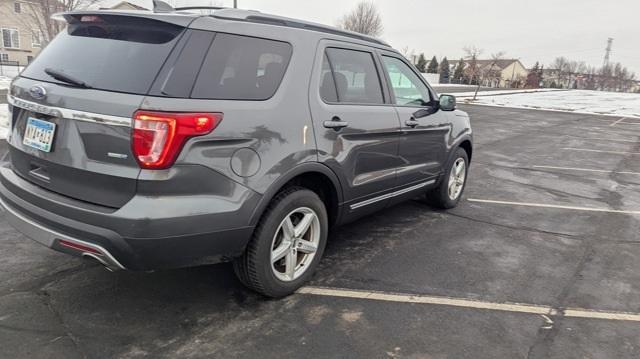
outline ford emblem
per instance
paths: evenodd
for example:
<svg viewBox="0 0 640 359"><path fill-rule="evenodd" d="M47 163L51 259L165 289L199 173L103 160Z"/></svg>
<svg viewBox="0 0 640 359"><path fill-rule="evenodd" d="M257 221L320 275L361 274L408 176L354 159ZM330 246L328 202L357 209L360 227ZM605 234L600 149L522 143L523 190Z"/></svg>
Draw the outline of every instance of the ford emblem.
<svg viewBox="0 0 640 359"><path fill-rule="evenodd" d="M34 85L29 89L29 93L32 98L40 100L45 98L46 96L46 89L41 85Z"/></svg>

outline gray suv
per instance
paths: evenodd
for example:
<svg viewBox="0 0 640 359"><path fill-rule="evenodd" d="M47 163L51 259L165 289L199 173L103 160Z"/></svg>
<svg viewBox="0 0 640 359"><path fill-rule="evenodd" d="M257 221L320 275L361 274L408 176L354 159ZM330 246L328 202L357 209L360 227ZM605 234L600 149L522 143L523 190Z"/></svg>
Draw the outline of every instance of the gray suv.
<svg viewBox="0 0 640 359"><path fill-rule="evenodd" d="M380 40L320 25L251 11L224 9L205 15L166 6L156 11L80 11L56 15L68 25L12 83L8 97L10 112L9 152L0 167L0 201L11 224L30 238L55 250L96 260L110 269L145 271L233 261L237 277L247 286L267 296L278 297L292 293L311 277L323 254L329 229L424 193L437 208L452 208L460 201L472 152L472 134L468 115L456 109L454 96L438 96L414 67L397 52Z"/></svg>

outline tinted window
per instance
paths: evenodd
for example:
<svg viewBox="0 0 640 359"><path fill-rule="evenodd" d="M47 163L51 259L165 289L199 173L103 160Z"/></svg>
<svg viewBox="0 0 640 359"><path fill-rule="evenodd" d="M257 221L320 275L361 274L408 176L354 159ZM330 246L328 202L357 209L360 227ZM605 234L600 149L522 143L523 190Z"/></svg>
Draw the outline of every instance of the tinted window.
<svg viewBox="0 0 640 359"><path fill-rule="evenodd" d="M195 98L216 99L263 100L270 98L276 91L283 77L292 52L291 45L283 42L228 34L217 34L210 48L197 78L191 97Z"/></svg>
<svg viewBox="0 0 640 359"><path fill-rule="evenodd" d="M386 72L387 71L394 94L396 104L400 105L419 106L424 106L430 102L429 90L420 79L416 73L406 64L402 61L396 58L383 56L383 61Z"/></svg>
<svg viewBox="0 0 640 359"><path fill-rule="evenodd" d="M333 75L326 53L323 58L320 90L321 98L326 102L338 102L336 87Z"/></svg>
<svg viewBox="0 0 640 359"><path fill-rule="evenodd" d="M72 19L66 30L58 35L23 72L22 76L43 81L58 82L44 72L45 67L61 71L85 82L91 87L99 89L140 94L146 94L159 70L174 46L183 28L173 25L153 20L132 17L114 16L84 16L80 18Z"/></svg>
<svg viewBox="0 0 640 359"><path fill-rule="evenodd" d="M192 30L187 30L183 38L184 40L179 43L167 60L149 94L156 96L164 96L184 98L188 98L190 95L204 58L213 40L215 33L206 31Z"/></svg>
<svg viewBox="0 0 640 359"><path fill-rule="evenodd" d="M337 92L338 101L348 103L379 104L384 103L379 77L371 53L359 51L331 48L326 51L332 69Z"/></svg>

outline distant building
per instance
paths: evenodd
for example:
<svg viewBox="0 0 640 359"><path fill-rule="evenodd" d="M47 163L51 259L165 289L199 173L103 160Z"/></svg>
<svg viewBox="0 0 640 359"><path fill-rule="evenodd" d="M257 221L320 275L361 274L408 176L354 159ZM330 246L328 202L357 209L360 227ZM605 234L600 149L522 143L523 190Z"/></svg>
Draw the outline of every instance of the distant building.
<svg viewBox="0 0 640 359"><path fill-rule="evenodd" d="M150 10L142 6L140 6L131 2L126 1L122 1L106 9L130 10Z"/></svg>
<svg viewBox="0 0 640 359"><path fill-rule="evenodd" d="M528 71L522 63L517 59L500 59L496 60L488 59L480 59L475 61L479 69L478 74L480 85L488 87L520 87L524 85L528 74ZM453 74L457 66L459 61L450 61L451 68L449 73ZM470 60L464 60L464 68L468 69L470 65Z"/></svg>
<svg viewBox="0 0 640 359"><path fill-rule="evenodd" d="M43 36L36 23L35 18L36 15L33 10L38 4L33 2L23 1L0 0L0 30L2 35L0 45L0 62L5 65L10 64L26 65L38 54L41 49Z"/></svg>

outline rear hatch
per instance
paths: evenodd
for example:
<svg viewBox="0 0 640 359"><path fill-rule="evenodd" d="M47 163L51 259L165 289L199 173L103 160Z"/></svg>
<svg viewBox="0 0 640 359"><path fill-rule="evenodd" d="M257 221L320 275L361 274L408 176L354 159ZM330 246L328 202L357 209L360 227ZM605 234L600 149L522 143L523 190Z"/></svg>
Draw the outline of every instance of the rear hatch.
<svg viewBox="0 0 640 359"><path fill-rule="evenodd" d="M68 28L58 35L25 70L12 86L10 100L13 105L12 130L9 137L12 167L17 174L28 181L65 196L104 206L118 208L136 194L136 181L141 170L131 150L132 116L140 106L164 63L193 17L165 15L163 19L114 13L76 13L64 15L68 23Z"/></svg>

